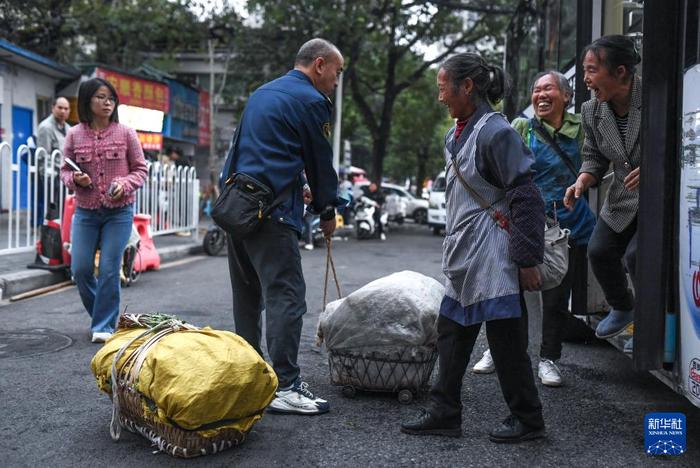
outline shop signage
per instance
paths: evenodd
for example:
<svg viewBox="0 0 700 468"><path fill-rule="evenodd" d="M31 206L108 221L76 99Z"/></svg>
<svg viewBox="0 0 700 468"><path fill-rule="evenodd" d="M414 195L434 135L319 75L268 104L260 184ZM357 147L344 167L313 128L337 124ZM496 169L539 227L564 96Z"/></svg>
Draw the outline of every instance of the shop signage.
<svg viewBox="0 0 700 468"><path fill-rule="evenodd" d="M96 68L96 76L107 80L114 86L119 96L120 103L132 106L157 110L167 113L169 110L169 95L168 86L162 83L144 79L102 68Z"/></svg>
<svg viewBox="0 0 700 468"><path fill-rule="evenodd" d="M144 150L153 150L158 151L162 150L163 144L163 138L162 134L158 133L153 133L137 132L139 139Z"/></svg>
<svg viewBox="0 0 700 468"><path fill-rule="evenodd" d="M199 108L199 93L194 89L188 86L173 80L167 80L169 89L170 99L170 110L165 119L164 136L172 139L186 141L196 144L198 142L199 124L198 114Z"/></svg>

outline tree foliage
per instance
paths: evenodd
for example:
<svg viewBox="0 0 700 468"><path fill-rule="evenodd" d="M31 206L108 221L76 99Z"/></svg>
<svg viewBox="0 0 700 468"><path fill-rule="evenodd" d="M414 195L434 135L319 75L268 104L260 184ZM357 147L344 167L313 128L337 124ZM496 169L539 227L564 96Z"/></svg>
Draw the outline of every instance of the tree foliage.
<svg viewBox="0 0 700 468"><path fill-rule="evenodd" d="M434 80L435 68L444 58L458 51L477 50L493 63L501 63L506 29L510 28L509 45L517 52L517 42L527 31L535 2L544 0L248 0L249 19L245 24L230 4L200 0L1 0L9 3L9 7L0 9L0 25L12 42L63 62L98 62L128 69L140 65L142 52L158 52L164 56L159 63L167 69L168 56L180 51L207 51L207 40L213 40L218 50L233 51L224 97L227 102L242 106L247 95L263 83L284 73L292 67L295 54L300 44L313 37L325 37L338 45L346 60L342 138L352 141L354 161L364 164L374 178L381 178L385 173L396 178L411 176L420 179L437 170L432 164L442 164L441 143L447 115L436 101Z"/></svg>
<svg viewBox="0 0 700 468"><path fill-rule="evenodd" d="M457 2L386 0L251 0L248 5L252 12L262 18L261 26L246 32L252 34L246 44L249 51L253 47L260 55L248 54L241 59L273 64L266 69L261 69L259 77L262 82L271 70L288 68L299 45L311 37L321 36L333 41L346 57L345 87L354 104L352 118L364 127L371 140L371 175L376 178L383 177L384 163L390 147L395 107L401 94L421 80L428 70L453 52L465 49L478 49L480 44L488 42L495 48L501 43L502 20L500 16L484 13L500 2L471 1ZM428 47L435 53L426 58L422 52Z"/></svg>
<svg viewBox="0 0 700 468"><path fill-rule="evenodd" d="M167 54L201 45L207 34L206 24L201 23L192 10L194 0L34 0L29 2L22 0L4 0L8 5L0 10L0 26L4 36L14 43L55 60L71 63L80 62L95 62L127 68L141 65L140 53L152 51Z"/></svg>
<svg viewBox="0 0 700 468"><path fill-rule="evenodd" d="M399 182L409 178L416 181L417 196L420 196L420 191L424 181L435 176L444 166L444 135L453 124L444 106L437 101L436 70L431 68L421 79L399 96L395 106L394 126L390 141L388 154L385 163L385 173Z"/></svg>
<svg viewBox="0 0 700 468"><path fill-rule="evenodd" d="M64 42L70 39L73 34L69 22L69 11L72 0L36 0L29 2L22 0L1 0L0 5L0 29L2 36L14 43L45 56L56 59L61 59L60 50Z"/></svg>

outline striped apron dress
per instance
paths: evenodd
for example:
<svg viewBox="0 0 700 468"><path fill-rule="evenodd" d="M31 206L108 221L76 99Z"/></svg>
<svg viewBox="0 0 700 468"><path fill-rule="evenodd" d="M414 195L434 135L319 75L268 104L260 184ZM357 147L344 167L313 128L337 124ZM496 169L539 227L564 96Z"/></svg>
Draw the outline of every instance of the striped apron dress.
<svg viewBox="0 0 700 468"><path fill-rule="evenodd" d="M452 167L452 148L455 142L454 131L446 142L445 156L447 164L446 211L446 235L443 245L442 269L446 276L445 293L439 313L465 327L490 320L520 317L522 313L520 303L519 269L509 256L509 234L498 226L488 211L484 210L476 199L462 186ZM480 175L476 166L476 144L480 131L492 119L505 118L499 113L491 112L483 115L477 123L467 141L461 148L455 158L462 176L470 186L497 210L507 216L508 208L505 190L494 186Z"/></svg>

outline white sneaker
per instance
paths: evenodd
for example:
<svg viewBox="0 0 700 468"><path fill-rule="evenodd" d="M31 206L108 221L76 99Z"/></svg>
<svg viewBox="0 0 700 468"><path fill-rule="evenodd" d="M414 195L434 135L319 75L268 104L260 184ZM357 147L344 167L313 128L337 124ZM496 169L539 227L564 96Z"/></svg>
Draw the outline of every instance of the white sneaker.
<svg viewBox="0 0 700 468"><path fill-rule="evenodd" d="M381 241L385 241L386 239L386 235L383 233L380 234L380 239Z"/></svg>
<svg viewBox="0 0 700 468"><path fill-rule="evenodd" d="M562 377L560 372L558 368L554 363L554 362L548 359L541 359L539 363L538 376L541 380L542 384L547 386L554 387L558 387L562 385Z"/></svg>
<svg viewBox="0 0 700 468"><path fill-rule="evenodd" d="M482 358L473 366L472 371L473 373L484 374L489 374L495 372L495 365L490 352L490 349L487 349L483 354Z"/></svg>
<svg viewBox="0 0 700 468"><path fill-rule="evenodd" d="M314 250L314 248L313 244L305 244L304 247L305 250L310 251Z"/></svg>
<svg viewBox="0 0 700 468"><path fill-rule="evenodd" d="M112 336L112 333L106 332L93 332L92 335L92 340L91 338L92 343L103 343Z"/></svg>
<svg viewBox="0 0 700 468"><path fill-rule="evenodd" d="M308 415L320 414L328 412L330 408L329 403L325 400L315 397L308 389L308 383L297 380L291 388L276 391L276 397L270 404L268 408L270 412L278 413Z"/></svg>

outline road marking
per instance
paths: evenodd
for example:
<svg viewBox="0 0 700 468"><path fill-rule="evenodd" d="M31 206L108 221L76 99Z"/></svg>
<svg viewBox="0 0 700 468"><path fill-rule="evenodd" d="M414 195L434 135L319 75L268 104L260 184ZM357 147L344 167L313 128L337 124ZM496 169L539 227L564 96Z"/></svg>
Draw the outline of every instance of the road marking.
<svg viewBox="0 0 700 468"><path fill-rule="evenodd" d="M198 255L196 256L192 256L188 257L161 265L159 270L165 269L173 267L179 266L203 259L208 258L208 256Z"/></svg>
<svg viewBox="0 0 700 468"><path fill-rule="evenodd" d="M30 294L35 291L29 291L20 295L0 301L0 307L16 302L30 300L35 298L44 297L62 292L77 287L73 284L59 287L57 289L42 293ZM153 270L157 271L187 264L207 258L208 256L197 255L188 257L175 261L163 264L160 266L159 270ZM14 302L10 300L14 298ZM24 296L26 294L29 296ZM18 297L23 296L25 297Z"/></svg>

